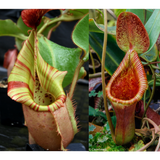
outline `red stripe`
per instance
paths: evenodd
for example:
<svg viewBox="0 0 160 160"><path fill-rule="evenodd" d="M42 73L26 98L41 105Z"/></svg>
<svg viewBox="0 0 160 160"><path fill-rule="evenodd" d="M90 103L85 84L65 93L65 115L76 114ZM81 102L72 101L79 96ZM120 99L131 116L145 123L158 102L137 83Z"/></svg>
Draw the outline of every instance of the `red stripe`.
<svg viewBox="0 0 160 160"><path fill-rule="evenodd" d="M41 77L42 77L42 84L41 85L43 85L44 88L45 88L46 83L43 82L47 79L45 78L46 70L47 68L46 68L47 66L44 65L44 62L42 61L43 62L42 67L40 68L40 72L41 72L40 74L41 74ZM41 59L42 60L42 59Z"/></svg>
<svg viewBox="0 0 160 160"><path fill-rule="evenodd" d="M36 106L36 103L32 109L35 110Z"/></svg>
<svg viewBox="0 0 160 160"><path fill-rule="evenodd" d="M49 84L53 81L51 81L53 76L54 76L54 73L55 75L57 71L53 73L52 72L53 71L56 69L54 67L50 67L49 70L48 75L50 75L52 76L49 76L49 83L48 81ZM50 89L46 88L47 91ZM52 75L50 74L52 73ZM49 87L49 85L47 86Z"/></svg>
<svg viewBox="0 0 160 160"><path fill-rule="evenodd" d="M55 102L55 105L59 108L62 106L57 102Z"/></svg>
<svg viewBox="0 0 160 160"><path fill-rule="evenodd" d="M19 92L21 93L14 94L12 97L12 99L15 99L16 101L21 98L26 96L26 93L25 95L21 95L28 92ZM16 96L18 96L16 100L14 97Z"/></svg>
<svg viewBox="0 0 160 160"><path fill-rule="evenodd" d="M46 88L47 82L46 78L47 80L48 78L49 77L45 78L43 79L45 79L44 88ZM44 71L45 75L47 73L48 63L47 64L47 65L45 69L45 73ZM49 75L48 73L47 75ZM45 76L44 75L44 77L45 77Z"/></svg>
<svg viewBox="0 0 160 160"><path fill-rule="evenodd" d="M50 107L48 105L47 108L48 106L48 111L50 111Z"/></svg>
<svg viewBox="0 0 160 160"><path fill-rule="evenodd" d="M24 83L25 82L15 81L10 81L8 84L8 90L9 90L22 87L28 88L28 84Z"/></svg>
<svg viewBox="0 0 160 160"><path fill-rule="evenodd" d="M31 99L30 98L26 99L20 102L24 104L25 103L29 100Z"/></svg>
<svg viewBox="0 0 160 160"><path fill-rule="evenodd" d="M29 87L30 86L26 83L18 81L10 81L8 84L8 92L12 90L13 89L19 88L23 88L23 87L28 89L32 96L33 96L33 94ZM21 93L20 91L19 93ZM23 92L22 91L22 93L23 93Z"/></svg>
<svg viewBox="0 0 160 160"><path fill-rule="evenodd" d="M39 109L39 106L38 106L36 111L40 110Z"/></svg>
<svg viewBox="0 0 160 160"><path fill-rule="evenodd" d="M31 44L29 41L27 41L26 46L30 51L32 53L32 55L34 55L34 52L33 52L34 51L32 45ZM30 49L29 46L32 48ZM28 46L28 44L30 45ZM32 50L31 50L32 49Z"/></svg>
<svg viewBox="0 0 160 160"><path fill-rule="evenodd" d="M23 63L17 59L16 63L20 65L21 66L22 66L30 72L30 68L29 68ZM17 64L16 66L18 67ZM20 67L19 66L19 68L20 68ZM22 68L21 67L21 69L22 69Z"/></svg>
<svg viewBox="0 0 160 160"><path fill-rule="evenodd" d="M26 57L24 57L21 53L21 57L26 60L24 61L27 61L29 63L27 64L33 65L29 62L32 62L27 60L29 59L26 59L27 55L28 54L25 50L24 52ZM32 55L32 57L33 57L33 56Z"/></svg>
<svg viewBox="0 0 160 160"><path fill-rule="evenodd" d="M28 68L25 64L18 60L15 62L21 66L23 66L27 71L28 69L28 73L29 72L32 79L34 80L34 79L31 72L30 68ZM20 69L21 70L22 70L24 69L20 67L16 65L16 67ZM24 70L24 71L25 71L26 70ZM15 74L15 73L14 72L14 74Z"/></svg>

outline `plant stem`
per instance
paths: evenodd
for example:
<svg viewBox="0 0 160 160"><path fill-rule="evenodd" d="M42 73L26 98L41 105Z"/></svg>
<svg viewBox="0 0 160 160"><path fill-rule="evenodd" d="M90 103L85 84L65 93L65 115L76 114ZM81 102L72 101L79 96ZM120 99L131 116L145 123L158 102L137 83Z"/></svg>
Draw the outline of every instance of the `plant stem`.
<svg viewBox="0 0 160 160"><path fill-rule="evenodd" d="M39 30L37 33L39 34L43 32L48 26L48 21L45 23L44 24Z"/></svg>
<svg viewBox="0 0 160 160"><path fill-rule="evenodd" d="M93 73L95 73L95 65L93 57L91 51L89 49L89 52L92 64L93 68Z"/></svg>
<svg viewBox="0 0 160 160"><path fill-rule="evenodd" d="M101 72L98 72L94 74L89 74L89 78L92 78L101 77L102 72L101 74ZM109 73L105 71L104 74L107 75Z"/></svg>
<svg viewBox="0 0 160 160"><path fill-rule="evenodd" d="M108 109L106 97L105 86L105 76L104 72L105 64L105 56L106 52L107 40L107 11L108 10L104 9L104 27L105 25L104 36L103 48L102 57L102 62L101 71L102 75L101 73L102 81L102 85L103 95L105 110L107 118L111 133L112 137L112 138L115 142L115 136L114 129L111 119Z"/></svg>
<svg viewBox="0 0 160 160"><path fill-rule="evenodd" d="M81 68L84 63L84 62L83 58L82 61L81 59L75 71L74 75L71 86L70 85L69 98L72 98L74 91L78 78L79 72Z"/></svg>
<svg viewBox="0 0 160 160"><path fill-rule="evenodd" d="M154 81L152 90L150 98L145 108L144 107L144 112L142 118L143 119L146 115L147 110L152 99L155 91L156 77L155 73L150 63L149 66L153 75Z"/></svg>
<svg viewBox="0 0 160 160"><path fill-rule="evenodd" d="M158 150L160 147L160 137L159 135L158 143L156 147L155 151L159 151Z"/></svg>
<svg viewBox="0 0 160 160"><path fill-rule="evenodd" d="M152 64L155 64L160 63L160 61L156 62L152 62L144 63L144 67L146 65Z"/></svg>
<svg viewBox="0 0 160 160"><path fill-rule="evenodd" d="M47 39L50 39L52 31L58 27L61 23L61 21L60 21L52 28L51 28L47 36Z"/></svg>
<svg viewBox="0 0 160 160"><path fill-rule="evenodd" d="M63 15L61 15L58 17L57 17L50 21L48 21L39 29L38 33L42 33L48 26L53 24L54 23L61 21L71 21L78 20L84 16L78 16L76 17L72 16L68 17L70 16L66 17L64 16L66 15L61 14Z"/></svg>
<svg viewBox="0 0 160 160"><path fill-rule="evenodd" d="M48 21L45 23L44 24L40 29L39 28L38 34L42 33L48 26L59 21L61 21L61 16L57 18L52 19L54 20Z"/></svg>
<svg viewBox="0 0 160 160"><path fill-rule="evenodd" d="M104 19L104 15L102 11L99 9L95 9L102 14L103 19Z"/></svg>
<svg viewBox="0 0 160 160"><path fill-rule="evenodd" d="M152 137L151 141L141 148L142 149L136 150L139 151L143 151L149 147L155 139L156 138L155 135L154 131L152 131Z"/></svg>

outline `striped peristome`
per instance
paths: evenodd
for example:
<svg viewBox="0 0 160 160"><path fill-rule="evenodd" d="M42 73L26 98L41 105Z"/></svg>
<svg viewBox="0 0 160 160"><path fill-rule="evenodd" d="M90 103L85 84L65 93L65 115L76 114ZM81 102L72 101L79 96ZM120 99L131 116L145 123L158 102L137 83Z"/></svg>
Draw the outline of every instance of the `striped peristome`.
<svg viewBox="0 0 160 160"><path fill-rule="evenodd" d="M125 144L129 142L133 139L135 130L135 123L134 119L135 109L137 103L142 97L148 86L148 84L145 72L142 64L140 60L136 51L130 49L126 54L124 58L115 72L112 76L106 87L106 94L109 100L110 100L115 112L117 120L115 131L115 143L121 145ZM129 95L133 95L131 97L127 96ZM119 83L118 85L116 84Z"/></svg>
<svg viewBox="0 0 160 160"><path fill-rule="evenodd" d="M8 80L8 95L14 100L18 102L22 103L36 111L54 111L61 107L63 108L66 97L62 87L62 82L67 72L68 71L59 71L45 62L37 49L35 54L35 43L34 41L35 37L35 33L33 30L29 37L25 42L17 58L17 60ZM43 103L36 103L35 99L36 91L37 93L39 88L40 89L42 94L40 96L39 94L39 99L43 99ZM44 96L43 98L42 93L43 95L50 94L53 98L46 105L45 100L48 101L47 100ZM40 86L38 89L36 85L37 80Z"/></svg>
<svg viewBox="0 0 160 160"><path fill-rule="evenodd" d="M148 86L148 84L145 72L142 64L138 56L137 52L133 50L129 50L126 54L124 58L117 69L112 76L109 82L106 87L106 93L108 98L113 102L122 103L120 104L126 105L130 105L140 100L142 97ZM111 87L113 83L119 74L128 67L130 67L131 65L134 69L138 78L137 80L139 84L138 92L132 99L126 100L119 99L112 96L111 91Z"/></svg>
<svg viewBox="0 0 160 160"><path fill-rule="evenodd" d="M29 144L37 144L46 150L51 150L56 151L65 149L73 139L74 135L78 132L77 121L75 117L75 107L70 97L65 95L62 85L64 78L68 71L60 71L48 64L41 56L37 43L38 43L36 30L32 29L28 39L24 43L22 48L18 56L15 64L8 79L8 95L14 100L22 104L23 111L25 120L25 124L28 128L29 134Z"/></svg>

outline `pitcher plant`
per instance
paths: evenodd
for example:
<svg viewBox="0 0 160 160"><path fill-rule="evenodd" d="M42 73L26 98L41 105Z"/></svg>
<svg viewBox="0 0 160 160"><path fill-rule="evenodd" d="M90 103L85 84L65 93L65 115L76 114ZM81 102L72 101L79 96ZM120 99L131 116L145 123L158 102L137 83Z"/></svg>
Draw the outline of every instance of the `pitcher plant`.
<svg viewBox="0 0 160 160"><path fill-rule="evenodd" d="M119 66L111 77L111 78L106 87L106 94L112 105L116 115L117 120L115 130L114 140L116 144L121 145L125 144L129 142L133 139L135 131L135 122L134 118L135 114L135 109L137 102L141 100L142 97L148 86L148 84L144 68L138 54L146 52L148 50L150 43L148 34L143 24L139 18L134 14L130 12L122 12L119 16L117 20L116 33L116 40L119 47L122 50L126 53L122 61Z"/></svg>
<svg viewBox="0 0 160 160"><path fill-rule="evenodd" d="M72 98L76 83L78 78L82 78L87 74L83 66L82 68L83 63L88 60L88 40L87 36L88 24L88 10L61 10L61 16L51 19L42 17L51 9L30 9L28 10L22 10L21 17L24 23L23 25L21 20L21 27L25 24L27 29L28 36L19 33L17 37L22 41L23 38L22 48L19 53L13 68L8 79L8 95L14 100L22 104L25 121L25 125L28 127L29 135L29 144L37 144L46 150L64 150L72 140L74 136L79 130L77 126L77 118L75 118L75 111L76 109L74 104ZM47 34L58 27L59 23L63 21L71 21L74 20L79 20L76 25L72 33L72 40L77 46L77 48L69 48L61 46L51 41L45 37L44 33ZM65 93L63 88L70 84L71 82L70 90L68 94Z"/></svg>

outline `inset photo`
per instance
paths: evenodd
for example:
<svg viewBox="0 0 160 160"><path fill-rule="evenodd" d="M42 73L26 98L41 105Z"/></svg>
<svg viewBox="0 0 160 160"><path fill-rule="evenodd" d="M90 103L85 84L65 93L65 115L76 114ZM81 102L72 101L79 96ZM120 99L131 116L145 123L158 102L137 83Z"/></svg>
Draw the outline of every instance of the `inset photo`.
<svg viewBox="0 0 160 160"><path fill-rule="evenodd" d="M160 9L90 9L89 12L89 44L90 48L89 61L89 151L139 151L160 151L160 104L160 51Z"/></svg>
<svg viewBox="0 0 160 160"><path fill-rule="evenodd" d="M56 9L0 9L0 150L3 151L88 151L88 105L89 101L88 96L88 72L89 50L89 9Z"/></svg>

